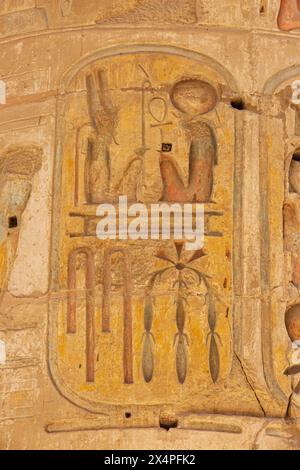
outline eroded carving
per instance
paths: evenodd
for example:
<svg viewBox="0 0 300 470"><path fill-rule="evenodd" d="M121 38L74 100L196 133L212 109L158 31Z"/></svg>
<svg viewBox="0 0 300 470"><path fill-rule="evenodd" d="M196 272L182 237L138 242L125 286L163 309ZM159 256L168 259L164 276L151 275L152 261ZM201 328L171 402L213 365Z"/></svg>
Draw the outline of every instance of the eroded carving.
<svg viewBox="0 0 300 470"><path fill-rule="evenodd" d="M63 17L69 16L71 13L73 4L73 0L60 0L60 7L61 13Z"/></svg>
<svg viewBox="0 0 300 470"><path fill-rule="evenodd" d="M6 287L15 256L18 244L19 232L23 213L26 208L32 189L32 180L35 174L40 170L42 162L42 152L41 148L35 145L12 145L0 156L0 291L4 291Z"/></svg>
<svg viewBox="0 0 300 470"><path fill-rule="evenodd" d="M111 102L105 83L105 76L103 71L99 70L94 74L87 74L86 79L88 98L88 107L93 129L93 132L88 139L87 145L86 172L85 186L87 202L93 204L102 202L108 199L109 195L111 179L111 167L110 146L111 142L115 139L114 135L116 126L117 112Z"/></svg>
<svg viewBox="0 0 300 470"><path fill-rule="evenodd" d="M22 31L22 34L29 33L36 31L41 31L47 29L47 16L45 10L42 8L32 8L21 11L13 11L5 15L1 15L0 20L0 37L6 37L10 36L17 35Z"/></svg>
<svg viewBox="0 0 300 470"><path fill-rule="evenodd" d="M192 24L197 22L196 8L196 4L195 0L182 0L179 2L175 2L171 0L133 0L131 8L125 8L129 11L120 12L116 11L115 15L107 14L106 10L103 13L99 12L97 22L106 24L107 23L127 23L132 24L149 23L153 23L157 24L164 23L168 24L172 23L183 24ZM126 9L119 6L119 10Z"/></svg>

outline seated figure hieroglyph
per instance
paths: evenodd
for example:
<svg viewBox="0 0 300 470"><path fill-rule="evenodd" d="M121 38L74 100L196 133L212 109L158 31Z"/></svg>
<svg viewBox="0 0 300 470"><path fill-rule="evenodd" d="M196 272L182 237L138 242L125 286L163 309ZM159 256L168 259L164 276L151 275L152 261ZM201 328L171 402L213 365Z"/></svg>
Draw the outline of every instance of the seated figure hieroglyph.
<svg viewBox="0 0 300 470"><path fill-rule="evenodd" d="M199 79L181 79L168 91L154 88L149 80L145 79L142 87L134 90L141 93L141 116L137 116L137 127L142 119L140 142L134 127L135 121L130 122L132 128L125 137L127 142L119 141L118 131L126 119L126 113L113 104L103 70L86 76L89 112L93 130L88 140L85 173L86 199L88 203L97 204L104 202L116 202L119 195L127 195L129 202L136 201L146 203L162 201L171 202L210 202L212 197L214 166L217 162L217 146L214 131L210 121L202 117L217 107L218 95L213 86ZM126 164L121 169L120 160L125 160ZM116 155L118 151L121 158L116 163ZM131 112L129 99L127 115Z"/></svg>

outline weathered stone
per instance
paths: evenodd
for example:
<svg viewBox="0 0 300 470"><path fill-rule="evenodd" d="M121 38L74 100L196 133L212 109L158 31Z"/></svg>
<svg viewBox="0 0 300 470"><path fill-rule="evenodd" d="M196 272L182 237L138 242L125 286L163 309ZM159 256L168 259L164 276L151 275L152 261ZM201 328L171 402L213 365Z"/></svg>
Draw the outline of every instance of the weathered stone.
<svg viewBox="0 0 300 470"><path fill-rule="evenodd" d="M0 37L5 37L14 35L23 34L27 32L39 31L47 28L47 19L45 11L41 9L32 8L27 10L16 11L0 17Z"/></svg>
<svg viewBox="0 0 300 470"><path fill-rule="evenodd" d="M299 379L300 232L299 105L293 102L294 81L299 79L299 1L181 0L2 0L0 7L1 80L6 84L6 100L0 106L0 335L7 359L0 364L0 449L117 449L121 448L204 449L299 449L300 384ZM190 204L196 212L196 202L205 205L205 247L189 251L183 240L115 239L100 240L95 236L100 220L98 205L104 203L122 220L118 204L120 195L146 212L146 227L151 203ZM132 209L126 222L138 225Z"/></svg>

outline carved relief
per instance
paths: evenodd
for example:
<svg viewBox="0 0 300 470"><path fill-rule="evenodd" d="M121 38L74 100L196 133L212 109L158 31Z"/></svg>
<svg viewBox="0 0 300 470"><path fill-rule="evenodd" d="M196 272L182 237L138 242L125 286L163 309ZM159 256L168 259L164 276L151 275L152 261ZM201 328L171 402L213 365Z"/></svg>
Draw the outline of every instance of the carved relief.
<svg viewBox="0 0 300 470"><path fill-rule="evenodd" d="M177 332L174 339L174 345L176 345L176 367L178 379L180 383L184 383L186 378L188 365L188 357L187 348L189 344L189 340L188 335L184 332L185 328L188 300L189 289L188 285L191 279L186 278L186 274L191 274L195 277L194 281L198 281L198 285L204 284L205 290L204 297L208 307L208 323L211 331L208 333L206 343L210 342L209 363L210 372L213 382L218 381L220 366L219 361L219 352L217 342L220 338L216 330L217 317L215 303L215 294L208 276L204 273L196 269L193 262L198 260L207 255L201 250L194 252L185 262L182 255L183 243L175 243L176 253L176 257L170 257L162 250L155 256L169 264L169 267L160 270L151 275L149 286L150 291L153 293L157 278L159 279L175 270L177 279L174 284L178 287L175 300L176 308L176 320Z"/></svg>
<svg viewBox="0 0 300 470"><path fill-rule="evenodd" d="M26 208L32 189L32 180L36 172L40 170L42 161L42 151L38 146L32 145L26 145L22 146L16 145L8 148L0 157L0 292L6 289L9 276L16 253L19 235L19 231L23 213Z"/></svg>
<svg viewBox="0 0 300 470"><path fill-rule="evenodd" d="M51 305L50 324L50 365L54 379L63 394L76 403L94 412L101 412L108 406L124 406L129 403L144 407L167 402L179 408L186 403L210 407L209 394L222 393L222 382L230 375L232 346L231 322L232 284L232 258L228 255L232 250L232 190L235 141L235 112L222 101L221 92L225 78L204 62L200 63L186 57L156 52L122 54L93 61L80 69L68 84L65 102L64 126L59 124L62 153L62 186L56 191L62 195L56 216L59 242L55 253L60 253L59 262L54 256L53 275L58 282L56 289L69 292L66 298ZM111 204L118 212L118 197L126 195L131 202L164 203L205 203L205 249L188 253L180 240L97 240L96 227L100 219L96 212L99 203ZM199 385L203 383L210 392L202 396ZM185 401L177 404L178 393L185 395ZM219 145L223 150L223 158L216 158ZM65 259L69 267L64 271ZM231 175L225 181L224 174Z"/></svg>
<svg viewBox="0 0 300 470"><path fill-rule="evenodd" d="M268 304L271 319L281 318L280 324L276 326L276 331L269 341L274 352L273 366L277 374L281 389L277 388L278 398L283 392L287 396L286 417L292 417L299 413L299 377L297 377L299 366L299 340L297 331L299 319L300 257L300 244L299 233L300 225L299 146L300 142L295 124L295 110L297 123L297 108L292 104L291 84L296 79L295 71L284 70L271 79L267 84L264 92L266 96L272 96L270 112L264 124L267 131L266 138L271 134L281 136L266 150L267 145L263 144L263 150L266 156L265 164L270 165L268 182L269 188L273 188L271 198L267 193L263 193L266 198L268 210L278 214L269 220L269 231L270 255L269 263L265 262L264 268L267 272L270 291L270 300ZM282 213L279 217L278 202L283 205ZM281 172L273 172L277 164ZM282 287L276 292L275 284ZM290 342L285 335L285 328L288 334ZM281 216L283 223L283 232L281 228ZM282 354L278 353L281 344ZM286 377L290 377L290 381L286 381Z"/></svg>
<svg viewBox="0 0 300 470"><path fill-rule="evenodd" d="M283 373L287 376L291 378L291 387L292 393L291 393L287 409L286 418L295 419L299 416L300 398L300 375L299 377L300 369L300 304L295 304L287 310L285 317L285 323L288 335L292 343L292 350L289 356L290 364Z"/></svg>
<svg viewBox="0 0 300 470"><path fill-rule="evenodd" d="M300 0L281 0L281 4L279 13L278 18L278 25L281 30L285 31L289 31L295 29L300 29Z"/></svg>
<svg viewBox="0 0 300 470"><path fill-rule="evenodd" d="M291 158L288 175L289 194L284 205L284 224L285 248L291 253L292 273L292 282L298 289L300 286L300 242L299 238L300 224L300 183L299 152L295 151Z"/></svg>
<svg viewBox="0 0 300 470"><path fill-rule="evenodd" d="M203 121L198 117L213 110L217 104L218 100L217 94L214 88L210 85L204 82L197 80L187 80L179 82L175 85L171 93L171 100L174 106L188 117L182 121L182 125L186 132L190 140L189 159L189 177L187 187L183 182L176 164L176 160L170 156L162 155L160 163L161 171L164 187L164 194L162 199L171 202L175 201L182 202L209 202L210 200L213 187L213 168L217 161L216 157L217 153L214 132L208 123Z"/></svg>
<svg viewBox="0 0 300 470"><path fill-rule="evenodd" d="M145 22L158 24L163 23L192 24L197 22L196 9L196 0L181 0L180 2L176 2L173 0L132 0L132 6L128 8L128 7L118 5L116 9L116 13L113 15L105 10L103 11L100 9L97 20L98 23L121 23L140 24ZM123 13L122 10L126 10Z"/></svg>
<svg viewBox="0 0 300 470"><path fill-rule="evenodd" d="M284 374L290 378L291 384L291 393L287 409L287 417L293 419L299 417L300 399L300 382L299 378L300 366L300 353L299 312L300 308L299 303L300 273L300 240L299 236L300 230L300 158L299 149L296 149L289 159L288 180L288 192L286 196L283 213L284 219L284 234L285 248L290 260L290 265L288 265L288 279L294 289L298 291L296 295L291 296L292 291L290 288L287 310L285 316L285 324L288 335L292 343L289 355L289 365L285 370ZM297 136L297 127L294 132Z"/></svg>
<svg viewBox="0 0 300 470"><path fill-rule="evenodd" d="M87 74L86 79L88 98L88 107L93 131L88 139L87 146L85 187L86 199L87 203L94 204L102 202L109 198L111 178L111 166L110 145L115 139L114 135L115 131L117 116L117 112L114 108L109 97L109 93L105 86L105 75L103 71L97 70L96 74Z"/></svg>
<svg viewBox="0 0 300 470"><path fill-rule="evenodd" d="M299 256L300 256L299 233L300 222L299 199L296 194L289 197L288 201L284 205L284 219L285 247L288 252L291 253L292 267L292 275L291 279L295 287L300 288L300 264L299 266L300 261Z"/></svg>
<svg viewBox="0 0 300 470"><path fill-rule="evenodd" d="M61 0L60 3L60 7L62 16L65 17L71 14L72 8L72 6L73 0Z"/></svg>
<svg viewBox="0 0 300 470"><path fill-rule="evenodd" d="M297 151L293 153L292 159L290 164L289 173L289 189L290 193L294 193L300 195L300 151Z"/></svg>
<svg viewBox="0 0 300 470"><path fill-rule="evenodd" d="M106 27L121 24L128 26L137 25L176 25L180 26L197 24L198 19L198 15L202 15L202 10L199 6L199 0L126 0L126 1L114 0L39 0L38 6L44 7L44 14L47 14L47 20L51 26L68 25L91 25L97 23ZM33 8L35 5L34 1L30 0ZM22 0L16 0L18 4ZM13 9L20 9L20 7L16 7ZM2 0L0 8L4 0Z"/></svg>
<svg viewBox="0 0 300 470"><path fill-rule="evenodd" d="M132 328L132 290L131 267L130 251L120 248L112 248L107 250L104 255L103 289L102 322L102 331L105 333L110 333L110 306L112 291L112 256L116 253L121 253L123 260L123 314L124 318L123 325L123 359L124 381L125 384L129 384L133 383L133 373Z"/></svg>
<svg viewBox="0 0 300 470"><path fill-rule="evenodd" d="M3 42L1 76L7 88L7 104L1 108L0 191L0 344L5 344L6 358L0 358L0 448L63 447L134 447L152 444L197 447L299 447L300 373L300 105L291 105L291 83L300 78L296 44L300 27L300 0L215 1L205 0L0 0L0 36ZM201 250L187 251L183 240L165 239L150 240L97 239L96 232L100 217L96 210L101 203L112 206L120 223L119 197L125 195L130 203L178 205L189 204L193 212L198 202L204 205L205 245ZM277 72L265 90L261 88L268 74ZM47 148L47 160L39 145L23 143L31 139ZM136 431L140 428L152 428L151 432ZM286 424L297 418L297 426ZM178 430L166 433L158 428ZM8 141L20 144L7 147Z"/></svg>
<svg viewBox="0 0 300 470"><path fill-rule="evenodd" d="M143 336L142 366L144 378L147 383L148 383L152 380L154 371L154 348L155 340L154 336L152 332L153 321L154 309L153 300L151 295L147 294L145 298L144 313L144 326L145 330Z"/></svg>
<svg viewBox="0 0 300 470"><path fill-rule="evenodd" d="M6 37L16 35L22 31L23 34L35 31L39 31L43 30L47 28L47 18L45 10L42 8L32 8L21 11L13 11L9 14L0 16L0 37Z"/></svg>
<svg viewBox="0 0 300 470"><path fill-rule="evenodd" d="M85 307L86 313L86 378L87 382L94 382L95 376L95 329L94 325L95 305L95 294L94 290L95 274L94 269L95 267L93 254L89 248L78 248L70 254L68 265L68 290L69 296L68 300L67 323L67 334L76 334L77 330L77 303L76 299L77 283L77 272L83 262L85 265L85 279L84 288L86 295L86 303ZM84 259L79 260L79 265L77 265L79 256L83 257Z"/></svg>
<svg viewBox="0 0 300 470"><path fill-rule="evenodd" d="M141 74L146 76L141 85L121 89L122 92L139 96L140 101L141 137L140 146L133 150L133 155L129 157L127 164L119 181L113 181L112 167L113 153L119 153L122 145L117 138L119 113L118 106L113 104L106 81L106 71L98 69L86 75L87 97L87 105L91 122L79 128L78 133L76 188L74 197L76 206L78 204L79 172L79 153L81 148L86 148L85 179L84 183L85 201L90 204L98 204L105 201L116 201L119 195L127 195L130 201L154 202L159 200L171 202L209 202L212 195L214 167L217 162L217 147L213 127L201 117L214 110L218 102L218 95L213 86L200 80L194 79L182 80L175 84L169 94L153 87L149 73L138 63ZM179 152L183 150L176 141L180 136L173 137L177 120L181 139L187 142L188 166L187 182L179 163L180 158ZM149 175L152 149L149 144L152 137L156 139L156 143L160 156L159 161L161 178ZM176 112L173 116L172 104Z"/></svg>

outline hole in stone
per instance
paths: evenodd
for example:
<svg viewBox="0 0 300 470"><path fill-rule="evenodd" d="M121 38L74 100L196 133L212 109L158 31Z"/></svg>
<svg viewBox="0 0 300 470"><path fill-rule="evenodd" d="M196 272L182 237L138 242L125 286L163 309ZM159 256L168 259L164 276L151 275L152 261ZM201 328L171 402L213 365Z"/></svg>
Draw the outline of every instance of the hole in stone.
<svg viewBox="0 0 300 470"><path fill-rule="evenodd" d="M243 100L239 98L235 99L231 101L231 105L234 109L241 110L245 110L245 104Z"/></svg>
<svg viewBox="0 0 300 470"><path fill-rule="evenodd" d="M125 415L126 419L130 419L132 415L131 414L130 412L126 412Z"/></svg>
<svg viewBox="0 0 300 470"><path fill-rule="evenodd" d="M261 0L260 3L260 14L263 15L267 12L268 6L268 0Z"/></svg>
<svg viewBox="0 0 300 470"><path fill-rule="evenodd" d="M300 149L296 151L293 155L292 160L299 162L300 162Z"/></svg>
<svg viewBox="0 0 300 470"><path fill-rule="evenodd" d="M83 368L82 367L81 363L80 365L79 363L79 369Z"/></svg>
<svg viewBox="0 0 300 470"><path fill-rule="evenodd" d="M162 143L162 152L167 153L171 152L173 147L173 144L169 143Z"/></svg>
<svg viewBox="0 0 300 470"><path fill-rule="evenodd" d="M177 428L178 426L178 422L177 418L173 415L163 414L161 414L159 424L160 422L160 427L168 431L171 429Z"/></svg>
<svg viewBox="0 0 300 470"><path fill-rule="evenodd" d="M18 227L18 221L16 216L11 216L13 217L9 217L8 221L8 225L10 229Z"/></svg>

